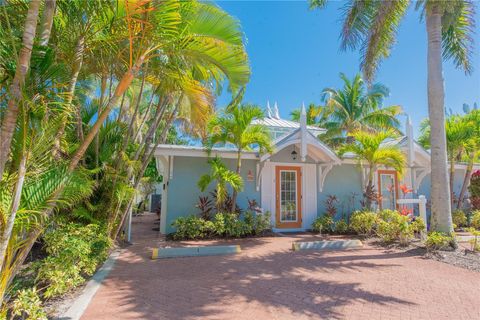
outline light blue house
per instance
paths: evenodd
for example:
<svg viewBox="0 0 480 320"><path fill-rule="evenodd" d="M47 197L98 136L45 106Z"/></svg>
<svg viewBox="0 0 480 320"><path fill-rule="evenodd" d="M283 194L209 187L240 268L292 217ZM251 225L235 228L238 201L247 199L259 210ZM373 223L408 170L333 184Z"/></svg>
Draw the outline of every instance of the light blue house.
<svg viewBox="0 0 480 320"><path fill-rule="evenodd" d="M267 117L257 123L267 126L271 132L274 140L274 152L270 154L259 154L255 152L242 152L242 177L244 181L244 190L238 194L238 203L242 209L247 208L249 199L255 199L261 206L263 210L271 212L271 222L274 230L299 231L309 229L315 218L324 214L324 202L328 195L334 195L340 200L337 204L339 218L359 207L369 170L358 163L353 154L348 154L341 158L332 150L317 138L318 134L325 132L322 128L306 126L305 108L302 108L300 123L280 119L276 103L272 111L267 104ZM177 145L160 145L155 151L157 168L164 177L163 183L156 188L162 193L162 202L160 232L166 234L174 231L171 224L176 218L197 213L196 205L199 196L209 194L198 191L197 183L201 175L209 172L208 155L202 147ZM413 140L411 121L407 121L406 136L387 143L397 144L406 155L408 160L408 165L402 177L397 178L396 172L389 168L378 168L375 173L375 187L382 195L381 208L395 208L397 199L402 196L399 186L403 184L414 190L414 196L422 194L429 198L430 182L430 154ZM231 148L214 148L210 155L220 157L230 168L235 169L236 150ZM456 193L460 190L466 165L456 165L455 186Z"/></svg>

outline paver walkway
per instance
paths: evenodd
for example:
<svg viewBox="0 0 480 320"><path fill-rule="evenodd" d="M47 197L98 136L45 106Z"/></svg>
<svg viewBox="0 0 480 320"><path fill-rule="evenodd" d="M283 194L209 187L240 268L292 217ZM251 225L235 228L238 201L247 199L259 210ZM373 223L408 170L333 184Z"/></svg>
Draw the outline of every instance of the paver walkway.
<svg viewBox="0 0 480 320"><path fill-rule="evenodd" d="M83 320L120 319L246 319L250 320L279 319L480 319L480 274L421 257L414 252L404 253L369 247L357 250L329 252L291 252L291 242L303 238L311 240L313 236L303 235L221 242L241 245L243 251L239 255L150 260L151 248L164 242L152 230L154 215L135 219L133 237L135 244L126 249L120 256L113 270L98 291L83 316ZM182 245L196 244L190 241Z"/></svg>

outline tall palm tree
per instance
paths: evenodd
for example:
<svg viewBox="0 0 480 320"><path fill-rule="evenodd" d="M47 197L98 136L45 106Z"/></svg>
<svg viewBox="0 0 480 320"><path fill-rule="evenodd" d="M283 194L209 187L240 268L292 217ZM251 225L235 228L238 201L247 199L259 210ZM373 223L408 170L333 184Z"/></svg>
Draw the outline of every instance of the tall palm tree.
<svg viewBox="0 0 480 320"><path fill-rule="evenodd" d="M272 148L270 133L266 127L259 124L252 124L252 120L262 119L264 115L262 110L259 106L248 104L240 104L234 102L226 108L224 112L214 117L209 124L209 129L210 135L206 143L207 149L211 149L216 143L229 143L235 146L237 150L237 158L236 173L241 175L241 160L242 152L246 150L251 150L254 146L258 147L261 153L266 152L271 152ZM237 194L237 190L233 190L232 199L232 212L234 212L236 203Z"/></svg>
<svg viewBox="0 0 480 320"><path fill-rule="evenodd" d="M32 0L29 5L24 27L21 50L18 55L16 70L15 75L10 85L9 90L10 97L0 128L0 181L2 180L6 164L9 154L19 112L20 112L19 105L22 95L22 91L26 76L30 66L30 63L37 26L40 4L41 0Z"/></svg>
<svg viewBox="0 0 480 320"><path fill-rule="evenodd" d="M206 120L201 117L202 111L211 109L213 94L228 80L230 92L235 93L249 81L250 70L238 21L211 3L178 0L101 2L79 0L75 2L103 9L81 13L80 24L95 20L98 14L104 15L110 23L103 29L85 26L69 33L74 17L64 16L71 14L75 16L78 12L69 12L68 0L56 0L57 10L54 15L54 27L47 47L33 48L30 73L22 58L17 71L11 61L11 53L22 46L17 36L24 27L26 6L14 5L2 7L2 27L8 12L12 29L0 28L2 49L0 53L0 72L7 86L19 83L22 90L21 103L16 104L19 109L10 145L4 154L2 133L1 156L7 157L4 178L0 183L0 277L0 305L10 283L18 272L35 242L45 229L46 223L56 208L65 214L65 205L90 200L95 186L87 169L98 168L91 161L90 145L97 135L100 143L106 138L113 143L108 153L126 162L125 167L116 167L105 161L102 151L98 154L101 167L99 187L107 188L113 177L125 180L121 189L129 191L137 188L152 157L156 145L165 141L169 128L182 108L188 111L181 115L186 118L190 114L193 121L205 126ZM137 78L145 79L144 95L156 95L151 99L132 98L143 103L152 100L160 106L145 119L143 133L134 125L128 134L132 136L125 150L118 142L125 121L129 123L133 114L118 123L118 128L111 129L111 111L122 106L131 85ZM132 202L131 192L119 192L118 209L107 214L118 215L113 236L117 235L126 212ZM95 41L87 40L88 49L83 52L82 63L71 65L72 58L82 30L95 37ZM88 123L79 123L85 134L80 140L75 133L77 124L64 120L63 114L72 120L87 107L85 103L96 101L91 109ZM79 89L100 83L104 87L104 71L108 74L109 89L102 89L104 99L99 99L96 89L87 92ZM152 132L152 144L141 144L137 155L134 136L148 136ZM61 157L54 159L51 154L57 135L61 140ZM5 121L8 103L14 100L1 100L0 111ZM81 68L74 86L72 69ZM17 72L25 72L23 80L13 75ZM42 1L30 0L31 6ZM67 99L66 93L71 94L72 99ZM102 199L108 205L111 199ZM161 91L156 89L161 82ZM36 40L33 32L31 41Z"/></svg>
<svg viewBox="0 0 480 320"><path fill-rule="evenodd" d="M397 117L402 111L401 107L397 105L382 107L382 100L389 95L388 88L378 82L368 88L359 73L351 80L347 78L345 74L341 73L340 77L343 81L343 88L339 89L329 88L325 88L322 93L325 104L326 121L321 124L328 131L321 137L327 142L333 146L337 146L345 142L351 143L353 138L352 133L359 130L373 132L381 131L389 129L393 129L397 131L400 123Z"/></svg>
<svg viewBox="0 0 480 320"><path fill-rule="evenodd" d="M220 210L227 196L228 192L228 186L231 186L234 191L238 191L242 189L243 185L243 181L240 175L233 171L229 170L221 160L220 158L216 157L207 161L210 165L211 170L210 174L205 174L201 176L198 182L198 186L203 193L212 182L216 182L216 204L218 209Z"/></svg>
<svg viewBox="0 0 480 320"><path fill-rule="evenodd" d="M450 193L443 187L448 184L447 153L445 131L444 98L443 74L442 59L451 59L457 68L461 68L467 73L471 73L472 36L474 28L474 1L466 0L439 1L435 0L421 0L416 2L416 9L420 11L426 23L427 38L428 108L432 132L431 139L431 176L432 228L436 230L449 233L453 231L450 203ZM361 1L349 0L345 6L344 15L344 22L341 34L341 49L354 49L361 48L361 67L367 80L371 81L382 60L388 57L396 39L397 30L402 19L407 13L411 0L385 1ZM310 0L310 8L323 8L328 0Z"/></svg>
<svg viewBox="0 0 480 320"><path fill-rule="evenodd" d="M391 129L383 132L375 133L360 131L352 133L354 140L352 143L343 145L340 149L339 154L343 155L348 152L354 153L356 158L360 164L366 164L368 167L368 180L365 192L366 195L373 190L373 185L374 173L379 166L383 166L390 167L396 170L398 174L402 174L406 163L405 155L401 151L398 146L384 143L398 136ZM367 209L371 207L371 198L367 196L365 200Z"/></svg>

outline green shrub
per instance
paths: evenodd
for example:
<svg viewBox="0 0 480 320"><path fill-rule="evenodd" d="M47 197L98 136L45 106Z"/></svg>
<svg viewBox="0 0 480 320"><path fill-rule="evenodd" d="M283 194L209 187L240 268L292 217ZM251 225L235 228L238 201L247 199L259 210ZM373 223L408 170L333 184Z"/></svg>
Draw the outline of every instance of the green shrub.
<svg viewBox="0 0 480 320"><path fill-rule="evenodd" d="M445 250L453 248L457 247L456 246L455 241L453 236L440 232L439 232L433 231L435 232L430 232L427 237L427 239L425 243L427 250L431 251L436 250Z"/></svg>
<svg viewBox="0 0 480 320"><path fill-rule="evenodd" d="M378 217L382 220L388 222L393 221L391 220L396 220L399 213L399 212L395 210L385 209L383 210L382 210L378 213Z"/></svg>
<svg viewBox="0 0 480 320"><path fill-rule="evenodd" d="M423 219L422 219L419 217L415 217L415 221L414 219L410 224L413 231L413 232L418 233L419 233L426 230L426 224Z"/></svg>
<svg viewBox="0 0 480 320"><path fill-rule="evenodd" d="M332 232L334 228L335 224L334 223L333 218L327 215L323 215L323 216L316 218L312 224L312 230L315 232Z"/></svg>
<svg viewBox="0 0 480 320"><path fill-rule="evenodd" d="M270 222L271 217L271 213L268 211L264 213L257 213L256 216L256 223L255 227L254 234L258 235L263 234L268 231L271 230L271 220Z"/></svg>
<svg viewBox="0 0 480 320"><path fill-rule="evenodd" d="M387 220L381 219L378 223L377 234L384 242L389 243L396 241L398 241L403 244L407 244L414 236L414 232L409 222L409 217L402 215L397 212L388 210L389 212L380 216L383 217Z"/></svg>
<svg viewBox="0 0 480 320"><path fill-rule="evenodd" d="M25 289L19 291L15 299L12 304L12 308L11 311L14 316L18 316L22 319L29 320L47 320L47 316L46 313L42 307L42 304L37 292L36 288L31 288Z"/></svg>
<svg viewBox="0 0 480 320"><path fill-rule="evenodd" d="M457 209L452 212L452 216L453 224L457 227L463 227L467 225L467 217L465 213L461 210Z"/></svg>
<svg viewBox="0 0 480 320"><path fill-rule="evenodd" d="M335 224L335 232L339 234L344 234L348 233L349 227L345 220L341 219L342 220L338 220Z"/></svg>
<svg viewBox="0 0 480 320"><path fill-rule="evenodd" d="M475 210L477 211L473 211L471 215L471 219L470 226L474 228L480 230L480 210Z"/></svg>
<svg viewBox="0 0 480 320"><path fill-rule="evenodd" d="M397 241L404 245L408 244L414 237L415 233L425 230L425 224L423 220L417 217L412 221L409 216L403 215L397 211L391 210L382 210L379 214L379 219L377 227L377 235L386 243L391 243Z"/></svg>
<svg viewBox="0 0 480 320"><path fill-rule="evenodd" d="M64 225L59 225L52 231L46 233L44 237L45 247L48 257L37 262L34 266L37 271L36 281L46 285L46 289L43 295L47 298L58 296L83 283L84 281L84 275L92 275L95 271L99 263L103 262L107 258L109 249L111 245L111 241L106 234L106 231L99 226L94 224L84 226L77 224L71 223Z"/></svg>
<svg viewBox="0 0 480 320"><path fill-rule="evenodd" d="M480 231L475 229L475 228L470 227L472 228L468 228L467 231L471 233L474 237L474 238L469 241L471 245L471 250L474 251L479 252L480 250L480 238L479 240L480 235Z"/></svg>
<svg viewBox="0 0 480 320"><path fill-rule="evenodd" d="M246 212L242 220L237 214L229 213L218 213L214 216L212 221L207 221L197 216L179 217L171 224L177 229L173 234L173 240L201 239L212 236L225 237L240 237L252 235L260 235L271 229L270 222L270 212L263 214L250 212Z"/></svg>
<svg viewBox="0 0 480 320"><path fill-rule="evenodd" d="M370 236L375 232L375 229L378 222L378 217L376 213L368 211L357 211L352 214L350 221L350 227L358 234Z"/></svg>
<svg viewBox="0 0 480 320"><path fill-rule="evenodd" d="M242 236L246 234L248 230L248 228L245 222L240 219L236 214L230 213L217 213L217 215L222 214L224 218L224 236L237 238Z"/></svg>
<svg viewBox="0 0 480 320"><path fill-rule="evenodd" d="M206 221L203 219L194 215L189 216L177 218L171 225L176 228L176 230L173 235L174 240L198 239L202 239L210 235L214 232L215 228L215 222Z"/></svg>

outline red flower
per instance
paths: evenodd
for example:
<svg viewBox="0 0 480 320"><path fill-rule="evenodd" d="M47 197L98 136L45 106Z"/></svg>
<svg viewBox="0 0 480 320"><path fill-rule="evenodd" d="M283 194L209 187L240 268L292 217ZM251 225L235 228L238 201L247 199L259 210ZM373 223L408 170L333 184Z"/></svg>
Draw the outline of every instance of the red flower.
<svg viewBox="0 0 480 320"><path fill-rule="evenodd" d="M409 208L408 208L405 206L404 206L400 209L400 213L405 216L407 216L413 213L413 209Z"/></svg>
<svg viewBox="0 0 480 320"><path fill-rule="evenodd" d="M412 193L413 191L413 189L409 189L406 184L403 184L399 186L404 196L405 195L409 193Z"/></svg>

